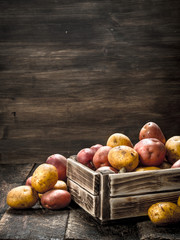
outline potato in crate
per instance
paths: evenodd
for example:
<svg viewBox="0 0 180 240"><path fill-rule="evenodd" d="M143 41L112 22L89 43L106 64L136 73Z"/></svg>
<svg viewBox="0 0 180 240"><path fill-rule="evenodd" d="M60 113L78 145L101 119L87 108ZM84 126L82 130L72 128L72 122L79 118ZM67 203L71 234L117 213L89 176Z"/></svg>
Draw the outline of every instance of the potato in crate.
<svg viewBox="0 0 180 240"><path fill-rule="evenodd" d="M146 216L148 212L148 208L153 204L159 201L168 201L177 202L178 196L180 196L180 168L155 170L151 171L146 171L119 173L98 172L91 169L76 161L76 156L68 157L67 174L68 187L72 197L72 199L87 212L102 222L127 218L142 216Z"/></svg>

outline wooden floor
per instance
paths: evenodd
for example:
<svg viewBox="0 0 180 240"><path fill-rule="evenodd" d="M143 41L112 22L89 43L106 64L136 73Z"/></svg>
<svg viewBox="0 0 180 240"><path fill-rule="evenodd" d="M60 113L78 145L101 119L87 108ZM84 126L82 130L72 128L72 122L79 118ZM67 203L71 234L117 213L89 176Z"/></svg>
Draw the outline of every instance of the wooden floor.
<svg viewBox="0 0 180 240"><path fill-rule="evenodd" d="M16 186L23 185L28 176L30 176L36 166L33 164L24 164L8 165L0 165L0 211L0 239L39 240L50 240L54 239L61 240L65 239L84 240L130 240L180 240L180 230L178 224L167 227L157 227L153 225L147 217L122 220L118 222L114 222L104 225L100 224L87 213L73 202L65 209L56 211L44 209L38 204L31 209L25 210L13 210L6 205L6 196L9 190Z"/></svg>

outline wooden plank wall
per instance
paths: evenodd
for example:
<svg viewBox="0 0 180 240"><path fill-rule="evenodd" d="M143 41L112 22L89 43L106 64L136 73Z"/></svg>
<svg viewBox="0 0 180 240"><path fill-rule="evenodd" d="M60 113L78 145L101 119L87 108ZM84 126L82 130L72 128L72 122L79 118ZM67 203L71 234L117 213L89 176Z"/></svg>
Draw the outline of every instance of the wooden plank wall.
<svg viewBox="0 0 180 240"><path fill-rule="evenodd" d="M180 66L179 62L180 50L180 2L176 0L120 0L90 0L50 0L0 0L0 163L19 163L44 162L49 155L56 153L61 153L67 157L78 152L81 148L90 146L96 143L105 144L108 137L115 132L121 132L129 136L134 144L138 141L138 134L141 127L148 121L153 121L159 124L167 138L180 134L180 115L179 111L180 101Z"/></svg>

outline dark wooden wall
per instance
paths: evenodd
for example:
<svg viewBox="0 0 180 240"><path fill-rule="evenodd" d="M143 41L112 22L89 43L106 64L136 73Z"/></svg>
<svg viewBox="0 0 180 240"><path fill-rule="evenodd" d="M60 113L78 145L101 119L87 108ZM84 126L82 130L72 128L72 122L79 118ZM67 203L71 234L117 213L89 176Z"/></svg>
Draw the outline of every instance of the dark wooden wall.
<svg viewBox="0 0 180 240"><path fill-rule="evenodd" d="M176 135L180 135L180 61L180 0L174 0L86 0L0 0L0 163L8 163L43 162L50 154L60 153L66 156L77 153L81 148L90 146L96 143L106 144L107 139L113 132L121 132L130 137L133 143L137 143L139 130L147 121L154 121L159 125L167 138Z"/></svg>

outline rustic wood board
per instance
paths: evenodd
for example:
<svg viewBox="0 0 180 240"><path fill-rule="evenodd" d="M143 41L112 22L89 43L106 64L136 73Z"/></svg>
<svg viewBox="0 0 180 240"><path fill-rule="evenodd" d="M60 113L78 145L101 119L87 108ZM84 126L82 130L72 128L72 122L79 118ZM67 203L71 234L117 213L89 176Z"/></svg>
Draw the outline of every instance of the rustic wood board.
<svg viewBox="0 0 180 240"><path fill-rule="evenodd" d="M54 239L63 240L65 234L68 216L68 210L55 211L42 209L39 205L35 205L37 206L32 208L34 209L22 210L18 211L18 210L9 209L2 217L0 223L0 239L26 239L28 240L33 239Z"/></svg>
<svg viewBox="0 0 180 240"><path fill-rule="evenodd" d="M138 222L133 220L129 221L121 221L114 223L109 223L105 225L100 224L96 221L86 212L82 209L73 205L71 210L69 216L66 233L65 238L66 236L66 239L89 240L99 239L104 240L118 240L116 239L125 240L139 240L139 238L136 223Z"/></svg>
<svg viewBox="0 0 180 240"><path fill-rule="evenodd" d="M95 217L98 217L99 215L99 195L93 195L87 191L83 188L81 187L76 183L69 179L67 181L68 188L71 194L73 200L77 203L90 214Z"/></svg>
<svg viewBox="0 0 180 240"><path fill-rule="evenodd" d="M110 188L109 186L110 191L109 195L112 197L121 196L136 195L150 193L155 192L159 192L172 191L179 190L180 188L179 181L180 183L180 169L166 169L162 170L157 170L142 172L136 172L117 174L110 174L109 177L109 182Z"/></svg>
<svg viewBox="0 0 180 240"><path fill-rule="evenodd" d="M170 201L177 203L177 200L180 195L180 190L178 191L170 192L156 193L133 196L125 197L110 198L110 219L114 219L127 218L142 216L146 216L148 211L148 208L153 204L160 201Z"/></svg>
<svg viewBox="0 0 180 240"><path fill-rule="evenodd" d="M72 157L67 159L68 163L67 164L67 174L68 178L79 184L83 189L83 186L86 190L87 191L94 195L99 195L99 186L100 182L99 177L100 179L100 174L94 171L80 163L75 160Z"/></svg>
<svg viewBox="0 0 180 240"><path fill-rule="evenodd" d="M43 0L32 1L20 0L18 2L10 0L0 0L0 139L0 163L23 163L42 162L50 155L54 153L61 153L67 157L78 152L81 148L90 146L96 143L105 144L108 137L115 132L122 132L131 138L133 143L137 141L140 128L148 121L155 121L161 127L167 138L179 133L180 120L179 106L180 98L179 91L180 87L179 54L180 4L179 0L172 0L170 5L169 0L155 0L151 1L133 0L125 0L121 1L113 0L102 1L98 0L43 1Z"/></svg>
<svg viewBox="0 0 180 240"><path fill-rule="evenodd" d="M137 227L139 235L140 240L180 240L180 232L179 223L163 227L164 226L157 226L153 224L149 221L142 221L138 223L137 222Z"/></svg>

